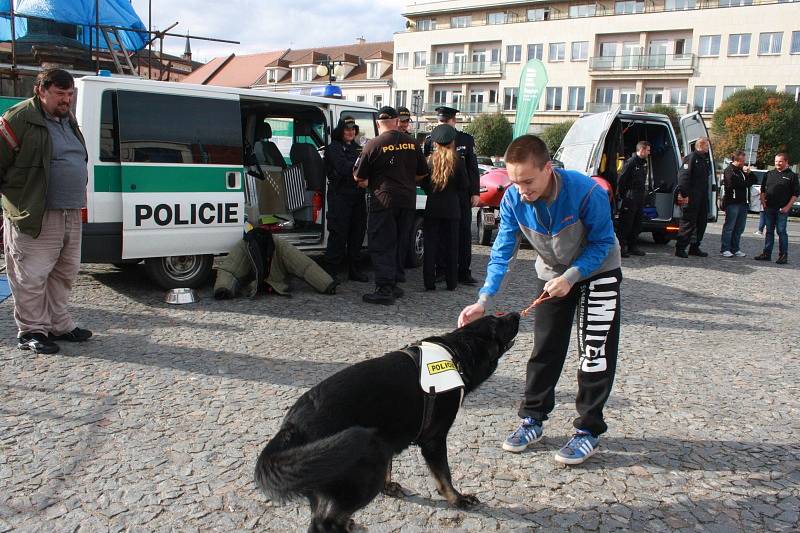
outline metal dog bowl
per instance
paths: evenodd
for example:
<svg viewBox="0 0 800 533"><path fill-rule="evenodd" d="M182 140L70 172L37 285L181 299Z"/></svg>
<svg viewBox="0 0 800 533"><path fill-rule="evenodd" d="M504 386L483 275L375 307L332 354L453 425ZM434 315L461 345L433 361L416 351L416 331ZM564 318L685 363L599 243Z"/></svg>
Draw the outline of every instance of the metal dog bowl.
<svg viewBox="0 0 800 533"><path fill-rule="evenodd" d="M168 304L174 304L178 305L183 304L188 304L197 302L199 298L196 291L190 288L176 288L168 291L165 297L165 302Z"/></svg>

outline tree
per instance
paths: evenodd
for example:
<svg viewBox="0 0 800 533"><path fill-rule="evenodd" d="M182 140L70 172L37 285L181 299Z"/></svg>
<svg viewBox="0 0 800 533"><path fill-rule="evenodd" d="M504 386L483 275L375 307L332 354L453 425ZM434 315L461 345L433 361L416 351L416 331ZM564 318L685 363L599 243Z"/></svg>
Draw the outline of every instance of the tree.
<svg viewBox="0 0 800 533"><path fill-rule="evenodd" d="M470 123L463 129L475 138L475 145L476 153L480 155L493 156L502 156L512 139L513 129L510 123L502 113L496 113L492 114L480 114Z"/></svg>
<svg viewBox="0 0 800 533"><path fill-rule="evenodd" d="M752 133L760 135L760 141L757 153L756 166L762 168L772 164L776 153L786 152L791 162L796 162L800 157L800 105L790 94L760 89L741 90L727 98L719 107L713 116L713 131L715 135L715 148L720 156L727 156L737 150L745 148L746 135Z"/></svg>
<svg viewBox="0 0 800 533"><path fill-rule="evenodd" d="M555 123L546 127L539 136L546 144L551 154L554 154L558 148L574 122L575 121L562 121L564 122Z"/></svg>

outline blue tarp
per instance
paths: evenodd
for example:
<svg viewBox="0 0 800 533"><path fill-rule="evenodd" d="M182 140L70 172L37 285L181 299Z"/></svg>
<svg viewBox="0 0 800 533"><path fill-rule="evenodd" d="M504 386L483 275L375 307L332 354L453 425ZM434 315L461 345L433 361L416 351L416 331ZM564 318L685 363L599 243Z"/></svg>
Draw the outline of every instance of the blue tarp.
<svg viewBox="0 0 800 533"><path fill-rule="evenodd" d="M15 14L34 16L78 25L78 40L88 46L90 41L90 32L93 39L96 39L92 27L96 22L95 0L15 0ZM129 0L99 0L100 25L105 25L146 30L146 27L134 10ZM0 41L11 41L10 0L0 0L0 19ZM145 45L148 34L131 31L120 31L120 36L126 48L132 51L142 49ZM15 16L15 27L16 39L27 34L27 19ZM105 41L101 34L100 39L100 48L107 49ZM96 41L93 46L98 47Z"/></svg>

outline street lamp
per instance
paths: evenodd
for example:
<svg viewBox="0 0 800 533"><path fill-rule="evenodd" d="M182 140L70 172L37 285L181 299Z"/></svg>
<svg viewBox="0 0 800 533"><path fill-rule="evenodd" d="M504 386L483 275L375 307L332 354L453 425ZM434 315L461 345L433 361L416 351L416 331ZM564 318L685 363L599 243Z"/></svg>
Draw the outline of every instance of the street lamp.
<svg viewBox="0 0 800 533"><path fill-rule="evenodd" d="M419 116L422 110L422 95L418 94L412 94L412 111L416 117L415 132L418 132L419 128Z"/></svg>
<svg viewBox="0 0 800 533"><path fill-rule="evenodd" d="M328 84L330 85L339 78L341 77L343 70L343 61L337 61L327 60L317 64L316 73L320 77L328 75Z"/></svg>

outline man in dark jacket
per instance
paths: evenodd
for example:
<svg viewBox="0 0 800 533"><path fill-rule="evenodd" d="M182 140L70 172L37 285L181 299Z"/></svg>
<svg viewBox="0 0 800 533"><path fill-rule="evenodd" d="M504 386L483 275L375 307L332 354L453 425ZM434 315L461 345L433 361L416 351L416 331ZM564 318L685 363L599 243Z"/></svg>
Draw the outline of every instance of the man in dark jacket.
<svg viewBox="0 0 800 533"><path fill-rule="evenodd" d="M623 165L618 182L618 192L621 202L620 219L618 229L618 240L620 241L622 257L637 256L643 256L646 254L638 248L637 240L641 230L642 216L642 209L644 205L646 194L648 170L648 159L651 149L651 144L647 141L639 141L636 146L636 153L629 158Z"/></svg>
<svg viewBox="0 0 800 533"><path fill-rule="evenodd" d="M691 255L702 257L707 257L707 253L701 250L700 246L707 226L709 195L709 181L713 168L713 163L710 159L709 152L709 142L707 138L701 138L696 141L694 151L684 158L678 174L678 203L684 206L676 245L675 256L685 258Z"/></svg>
<svg viewBox="0 0 800 533"><path fill-rule="evenodd" d="M86 190L88 175L85 142L70 108L75 91L73 77L62 69L46 69L37 76L34 87L35 96L12 107L0 119L0 186L4 219L4 247L9 284L14 298L14 316L18 329L18 348L39 353L56 353L60 347L53 341L84 342L92 336L91 331L77 327L68 310L69 293L80 267L82 227L81 208L86 207Z"/></svg>
<svg viewBox="0 0 800 533"><path fill-rule="evenodd" d="M788 168L789 162L787 154L779 152L774 158L775 168L767 173L762 184L760 199L765 213L766 223L766 233L764 249L755 259L769 261L774 244L774 235L776 228L779 238L779 256L776 264L786 264L788 260L788 236L787 229L788 215L793 204L800 195L800 184L798 184L798 176Z"/></svg>
<svg viewBox="0 0 800 533"><path fill-rule="evenodd" d="M359 269L360 254L366 230L366 206L364 189L358 188L353 178L354 166L360 152L360 146L354 141L358 133L358 127L353 118L344 116L332 133L332 141L325 149L325 158L328 180L328 188L327 192L328 204L327 220L329 232L325 256L326 269L334 279L345 261L348 266L348 276L352 281L367 282L369 277Z"/></svg>
<svg viewBox="0 0 800 533"><path fill-rule="evenodd" d="M739 150L733 154L732 161L724 171L723 176L724 193L723 198L723 208L725 212L725 220L722 231L721 240L721 255L726 258L746 256L745 252L740 250L740 239L746 224L749 202L749 189L755 181L751 172L745 172L745 151Z"/></svg>
<svg viewBox="0 0 800 533"><path fill-rule="evenodd" d="M480 176L475 149L474 138L469 134L458 130L455 141L456 151L465 163L469 180L469 188L460 195L461 214L459 226L458 281L464 284L473 285L477 283L471 273L471 247L472 235L471 231L472 215L472 208L478 205L480 190ZM452 107L443 106L436 108L440 124L448 124L455 127L458 110ZM430 134L425 140L423 146L423 153L427 158L432 152L433 148Z"/></svg>

